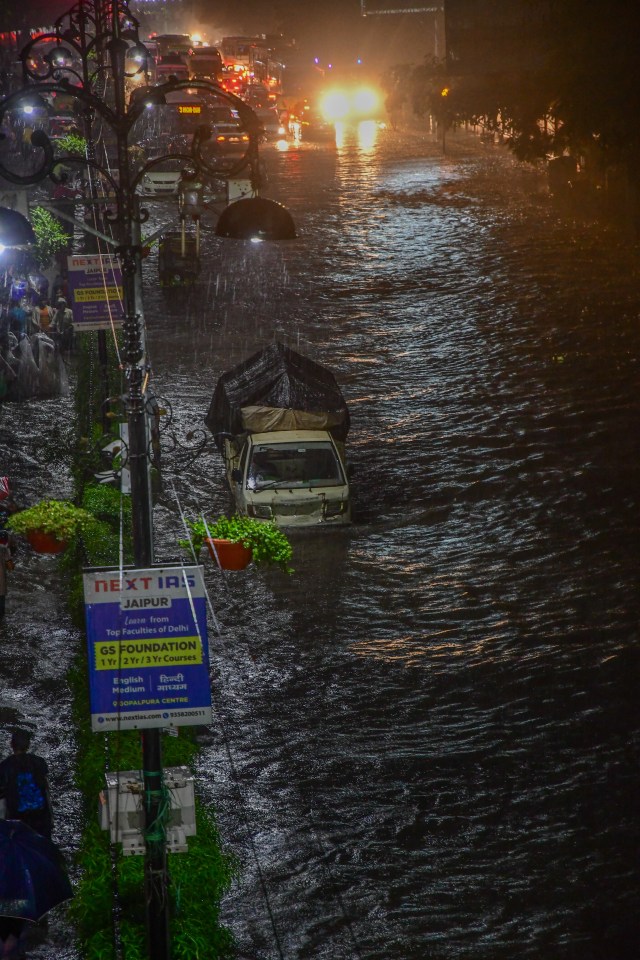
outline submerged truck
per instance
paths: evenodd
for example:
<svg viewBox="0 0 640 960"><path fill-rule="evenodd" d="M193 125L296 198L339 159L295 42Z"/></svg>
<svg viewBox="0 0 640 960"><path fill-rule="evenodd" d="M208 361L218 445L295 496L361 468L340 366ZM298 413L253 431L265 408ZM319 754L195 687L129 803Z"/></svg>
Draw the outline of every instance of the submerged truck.
<svg viewBox="0 0 640 960"><path fill-rule="evenodd" d="M239 513L258 519L273 520L280 526L342 525L351 522L350 492L345 457L345 443L350 424L348 408L333 374L315 362L275 342L221 376L218 382L205 420L224 459L227 479Z"/></svg>

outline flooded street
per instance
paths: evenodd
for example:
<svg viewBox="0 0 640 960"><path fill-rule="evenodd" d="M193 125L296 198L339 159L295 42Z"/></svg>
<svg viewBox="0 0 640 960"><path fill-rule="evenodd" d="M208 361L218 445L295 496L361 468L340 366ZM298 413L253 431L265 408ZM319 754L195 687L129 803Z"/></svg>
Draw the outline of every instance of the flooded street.
<svg viewBox="0 0 640 960"><path fill-rule="evenodd" d="M145 261L145 311L156 390L171 403L177 435L201 426L220 373L277 339L332 369L349 403L352 424L347 446L354 491L352 528L295 532L292 577L276 572L221 573L206 567L213 609L210 638L214 723L202 736L200 793L216 805L223 841L241 862L241 877L224 902L224 919L239 941L238 958L304 960L485 960L633 960L638 945L637 804L640 770L638 636L640 260L628 239L558 209L538 172L514 163L505 152L462 138L448 140L446 157L432 140L369 127L339 132L338 145L308 144L281 154L265 150L270 196L288 205L300 238L280 246L217 240L210 220L204 226L204 271L189 296L165 296L158 286L155 254ZM0 640L17 651L1 665L0 717L5 725L17 722L27 702L46 731L34 744L56 770L62 843L73 850L73 804L61 766L74 755L68 704L58 692L75 634L48 593L30 594L36 575L55 590L56 561L29 556L19 572ZM164 494L156 512L157 558L176 557L181 511L218 516L232 507L214 445L192 463L165 440ZM0 419L0 445L17 426L33 435L67 410L67 400L8 407ZM44 495L48 481L35 464L16 459L22 501Z"/></svg>

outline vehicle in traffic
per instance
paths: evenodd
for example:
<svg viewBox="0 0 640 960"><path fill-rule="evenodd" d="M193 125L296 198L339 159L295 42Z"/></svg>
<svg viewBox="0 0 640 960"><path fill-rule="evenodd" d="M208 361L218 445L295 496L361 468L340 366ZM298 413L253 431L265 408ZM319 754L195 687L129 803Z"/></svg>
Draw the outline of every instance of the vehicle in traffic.
<svg viewBox="0 0 640 960"><path fill-rule="evenodd" d="M345 400L332 374L320 365L279 343L274 343L220 377L205 421L224 459L227 479L239 513L258 519L273 520L280 526L344 525L351 521L350 491L345 458L345 441L349 428L349 415Z"/></svg>
<svg viewBox="0 0 640 960"><path fill-rule="evenodd" d="M167 158L148 170L143 176L140 184L139 191L142 195L149 197L170 197L178 194L184 171L184 163L178 159Z"/></svg>
<svg viewBox="0 0 640 960"><path fill-rule="evenodd" d="M159 57L169 54L180 54L186 57L193 46L193 42L189 34L156 34L149 37L153 43Z"/></svg>
<svg viewBox="0 0 640 960"><path fill-rule="evenodd" d="M176 136L182 136L194 133L197 127L207 122L210 116L207 105L196 89L188 88L183 90L173 91L166 94L166 106L158 108L162 111L166 112L169 126Z"/></svg>
<svg viewBox="0 0 640 960"><path fill-rule="evenodd" d="M289 131L296 140L320 141L335 140L335 124L322 115L319 110L313 107L309 100L304 99L292 105L288 113L288 123Z"/></svg>
<svg viewBox="0 0 640 960"><path fill-rule="evenodd" d="M187 62L191 79L203 79L218 83L222 79L223 71L223 62L221 54L217 48L208 46L196 47L190 50Z"/></svg>
<svg viewBox="0 0 640 960"><path fill-rule="evenodd" d="M213 139L215 147L228 152L247 147L250 139L248 134L242 128L238 122L230 122L228 123L221 123L213 125Z"/></svg>
<svg viewBox="0 0 640 960"><path fill-rule="evenodd" d="M236 154L246 151L249 145L250 139L248 132L244 129L237 111L227 106L217 106L210 108L208 115L211 122L211 137L206 146L214 153Z"/></svg>
<svg viewBox="0 0 640 960"><path fill-rule="evenodd" d="M169 53L163 56L159 56L156 65L155 72L157 81L161 83L173 78L180 80L190 80L190 74L185 55L177 53Z"/></svg>
<svg viewBox="0 0 640 960"><path fill-rule="evenodd" d="M267 141L274 141L286 135L287 130L280 120L279 115L276 109L272 107L252 107L261 124Z"/></svg>
<svg viewBox="0 0 640 960"><path fill-rule="evenodd" d="M360 121L370 119L382 119L385 115L382 93L375 87L370 85L355 84L335 87L325 91L319 98L317 110L328 122L351 121Z"/></svg>

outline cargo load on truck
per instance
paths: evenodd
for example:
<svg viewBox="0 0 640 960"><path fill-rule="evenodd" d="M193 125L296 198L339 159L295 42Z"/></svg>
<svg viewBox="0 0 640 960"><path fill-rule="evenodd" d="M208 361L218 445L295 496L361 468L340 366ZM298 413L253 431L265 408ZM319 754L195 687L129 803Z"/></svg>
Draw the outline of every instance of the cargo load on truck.
<svg viewBox="0 0 640 960"><path fill-rule="evenodd" d="M350 425L349 411L341 391L332 373L325 368L280 343L275 343L253 355L220 377L205 422L213 434L218 448L222 451L225 435L239 435L245 432L268 432L280 430L328 430L337 441L346 440Z"/></svg>

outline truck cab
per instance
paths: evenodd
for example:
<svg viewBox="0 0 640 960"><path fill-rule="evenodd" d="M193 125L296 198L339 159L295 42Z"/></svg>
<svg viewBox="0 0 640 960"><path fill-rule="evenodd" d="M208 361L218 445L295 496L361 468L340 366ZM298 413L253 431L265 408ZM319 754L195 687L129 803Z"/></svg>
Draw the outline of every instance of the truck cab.
<svg viewBox="0 0 640 960"><path fill-rule="evenodd" d="M281 430L274 432L248 433L243 436L225 438L223 451L228 481L239 513L258 519L273 520L281 527L306 526L318 524L337 525L348 524L351 520L351 507L343 444L334 440L330 432L322 430Z"/></svg>

